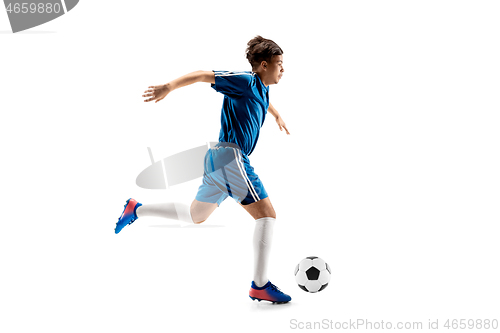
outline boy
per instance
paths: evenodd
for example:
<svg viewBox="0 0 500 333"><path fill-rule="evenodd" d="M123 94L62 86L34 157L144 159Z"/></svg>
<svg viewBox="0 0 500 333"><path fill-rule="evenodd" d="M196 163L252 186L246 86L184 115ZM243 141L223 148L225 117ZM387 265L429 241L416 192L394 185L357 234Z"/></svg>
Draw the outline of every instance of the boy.
<svg viewBox="0 0 500 333"><path fill-rule="evenodd" d="M224 94L219 142L216 146L208 150L205 159L203 182L195 198L190 207L181 203L167 203L142 205L133 199L129 199L115 229L115 233L119 233L125 226L144 216L157 216L196 224L204 222L219 205L229 196L236 200L256 221L253 240L254 252L254 276L249 295L254 300L265 300L278 303L285 303L291 300L290 296L286 295L267 279L267 266L276 214L262 183L250 164L248 157L255 148L267 111L275 117L280 130L284 129L289 134L285 124L278 112L269 102L269 85L278 83L283 74L283 51L277 44L258 35L247 43L246 56L252 67L252 72L198 71L183 76L164 85L150 86L143 96L146 102L154 101L159 102L174 90L198 82L210 83L215 90Z"/></svg>

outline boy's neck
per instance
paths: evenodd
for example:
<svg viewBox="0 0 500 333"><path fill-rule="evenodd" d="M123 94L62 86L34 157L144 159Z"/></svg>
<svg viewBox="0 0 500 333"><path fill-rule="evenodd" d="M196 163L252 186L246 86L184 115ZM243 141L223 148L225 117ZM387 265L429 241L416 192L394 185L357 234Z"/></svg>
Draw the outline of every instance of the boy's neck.
<svg viewBox="0 0 500 333"><path fill-rule="evenodd" d="M256 73L259 77L261 81L265 86L266 88L270 85L268 83L267 85L265 81L264 81L262 73L257 71L254 71L254 73Z"/></svg>

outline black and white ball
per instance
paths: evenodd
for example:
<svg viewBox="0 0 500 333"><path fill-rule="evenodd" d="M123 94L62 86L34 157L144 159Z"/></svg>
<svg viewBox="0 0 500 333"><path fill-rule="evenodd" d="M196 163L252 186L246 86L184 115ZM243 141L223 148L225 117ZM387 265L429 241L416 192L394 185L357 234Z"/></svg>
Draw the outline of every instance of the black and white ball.
<svg viewBox="0 0 500 333"><path fill-rule="evenodd" d="M304 259L296 266L295 271L295 276L298 286L302 289L307 292L313 293L318 292L326 288L330 280L331 275L331 271L329 266L322 258L311 256Z"/></svg>

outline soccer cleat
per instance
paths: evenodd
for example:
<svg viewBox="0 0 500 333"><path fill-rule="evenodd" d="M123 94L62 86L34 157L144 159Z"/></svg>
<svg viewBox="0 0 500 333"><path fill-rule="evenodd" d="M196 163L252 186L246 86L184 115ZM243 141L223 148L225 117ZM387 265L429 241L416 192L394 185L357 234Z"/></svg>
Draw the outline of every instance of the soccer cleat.
<svg viewBox="0 0 500 333"><path fill-rule="evenodd" d="M141 206L143 205L139 203L134 199L130 198L131 199L128 199L124 207L124 210L117 223L116 224L115 230L115 234L117 234L126 226L133 223L138 217L137 217L136 213L136 209Z"/></svg>
<svg viewBox="0 0 500 333"><path fill-rule="evenodd" d="M249 296L252 300L258 300L259 302L263 300L269 301L273 303L277 303L279 304L286 303L291 301L291 297L283 292L276 286L269 281L262 287L257 287L253 281L250 289Z"/></svg>

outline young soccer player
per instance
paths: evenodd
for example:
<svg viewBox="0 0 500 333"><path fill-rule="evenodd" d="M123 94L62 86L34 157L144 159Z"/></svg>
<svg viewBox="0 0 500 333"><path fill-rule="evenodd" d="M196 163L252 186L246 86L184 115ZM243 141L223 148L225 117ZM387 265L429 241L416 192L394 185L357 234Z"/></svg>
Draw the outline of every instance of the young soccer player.
<svg viewBox="0 0 500 333"><path fill-rule="evenodd" d="M129 199L115 229L115 233L119 233L125 226L144 216L154 216L194 223L203 223L219 205L229 196L236 200L255 220L255 228L253 237L254 257L254 278L251 285L249 296L253 299L282 303L289 302L292 298L282 292L268 280L267 269L276 214L264 186L251 165L248 157L255 148L267 111L274 116L280 129L289 133L283 120L278 112L269 102L269 85L277 84L283 76L283 50L271 40L258 36L247 42L246 56L252 67L252 71L231 72L227 71L198 71L183 76L164 85L150 86L143 96L146 102L159 102L176 89L198 82L211 83L211 87L224 95L221 119L221 127L218 144L208 150L205 159L203 181L193 202L190 207L181 203L142 204L133 199Z"/></svg>

